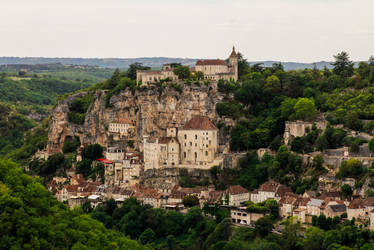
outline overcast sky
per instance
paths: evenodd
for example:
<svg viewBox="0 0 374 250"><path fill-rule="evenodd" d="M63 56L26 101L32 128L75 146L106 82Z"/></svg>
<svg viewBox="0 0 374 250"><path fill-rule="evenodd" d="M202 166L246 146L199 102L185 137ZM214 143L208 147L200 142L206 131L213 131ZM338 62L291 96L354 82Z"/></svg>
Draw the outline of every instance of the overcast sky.
<svg viewBox="0 0 374 250"><path fill-rule="evenodd" d="M227 58L233 44L249 61L268 60L311 62L325 60L332 60L333 55L345 49L354 60L367 60L374 52L374 0L368 0L0 0L0 56L86 57L99 57L103 58L114 57L124 58L133 57L152 57L156 56L202 58Z"/></svg>

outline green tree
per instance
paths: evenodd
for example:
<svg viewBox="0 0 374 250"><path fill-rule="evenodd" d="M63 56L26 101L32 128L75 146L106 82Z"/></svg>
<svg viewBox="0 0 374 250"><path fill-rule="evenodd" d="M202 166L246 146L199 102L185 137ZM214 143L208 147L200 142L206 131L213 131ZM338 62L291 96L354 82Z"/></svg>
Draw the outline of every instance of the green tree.
<svg viewBox="0 0 374 250"><path fill-rule="evenodd" d="M118 68L116 68L111 78L107 81L106 88L107 89L113 89L119 84L120 80L120 72Z"/></svg>
<svg viewBox="0 0 374 250"><path fill-rule="evenodd" d="M354 65L355 64L351 61L350 61L348 53L344 51L342 51L342 52L336 55L334 55L335 60L336 61L331 64L334 66L333 71L336 75L338 75L342 77L349 77L353 75Z"/></svg>
<svg viewBox="0 0 374 250"><path fill-rule="evenodd" d="M341 186L341 192L344 198L348 198L349 197L353 194L353 190L352 189L348 184L345 184Z"/></svg>
<svg viewBox="0 0 374 250"><path fill-rule="evenodd" d="M279 79L276 75L271 75L266 79L265 90L270 93L275 94L279 93L282 89L281 83Z"/></svg>
<svg viewBox="0 0 374 250"><path fill-rule="evenodd" d="M310 121L316 118L317 114L317 110L313 99L305 98L299 98L294 107L295 113L296 118L298 119Z"/></svg>
<svg viewBox="0 0 374 250"><path fill-rule="evenodd" d="M134 62L136 63L134 63L130 65L128 70L127 71L127 77L128 77L132 80L136 80L137 76L137 70L149 70L152 68L145 66L143 66L142 63Z"/></svg>
<svg viewBox="0 0 374 250"><path fill-rule="evenodd" d="M195 195L188 195L184 197L183 197L182 201L184 206L189 207L198 206L199 204L199 200L197 196Z"/></svg>
<svg viewBox="0 0 374 250"><path fill-rule="evenodd" d="M204 73L202 71L198 71L197 70L196 75L197 80L203 80L204 78Z"/></svg>
<svg viewBox="0 0 374 250"><path fill-rule="evenodd" d="M271 231L273 228L273 223L269 216L265 216L259 219L255 222L255 227L256 231L259 236L264 237L268 235Z"/></svg>
<svg viewBox="0 0 374 250"><path fill-rule="evenodd" d="M96 143L97 144L92 144L85 147L82 152L82 157L83 159L96 160L102 157L103 149L101 145Z"/></svg>
<svg viewBox="0 0 374 250"><path fill-rule="evenodd" d="M311 226L306 230L304 242L304 248L307 250L322 250L322 248L324 237L324 231L316 227Z"/></svg>
<svg viewBox="0 0 374 250"><path fill-rule="evenodd" d="M153 243L156 239L156 234L149 228L148 228L140 235L139 240L139 242L144 245L145 245L149 243Z"/></svg>
<svg viewBox="0 0 374 250"><path fill-rule="evenodd" d="M178 76L179 79L186 79L190 77L190 70L188 66L179 66L174 69L174 73Z"/></svg>
<svg viewBox="0 0 374 250"><path fill-rule="evenodd" d="M368 146L371 151L374 152L374 138L372 138L369 142Z"/></svg>

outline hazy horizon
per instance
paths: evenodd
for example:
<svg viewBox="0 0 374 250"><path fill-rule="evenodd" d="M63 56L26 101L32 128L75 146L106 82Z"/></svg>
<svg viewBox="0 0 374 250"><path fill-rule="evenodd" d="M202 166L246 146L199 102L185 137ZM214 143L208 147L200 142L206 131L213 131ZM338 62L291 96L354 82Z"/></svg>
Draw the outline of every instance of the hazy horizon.
<svg viewBox="0 0 374 250"><path fill-rule="evenodd" d="M158 1L142 0L106 0L67 0L62 2L55 0L3 0L0 4L2 11L0 18L0 31L2 35L0 57L111 58L167 57L180 58L227 58L233 45L250 61L274 61L307 63L333 60L333 56L343 50L348 52L354 61L364 61L374 54L374 20L371 16L374 2L367 0L297 0L247 0L207 0L203 3L196 0L162 0Z"/></svg>

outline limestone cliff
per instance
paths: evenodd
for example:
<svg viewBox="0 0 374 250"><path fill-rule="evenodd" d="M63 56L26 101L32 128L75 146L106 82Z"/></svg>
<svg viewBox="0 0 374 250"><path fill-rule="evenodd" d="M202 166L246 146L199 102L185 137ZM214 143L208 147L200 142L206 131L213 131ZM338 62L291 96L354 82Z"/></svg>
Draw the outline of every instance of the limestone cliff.
<svg viewBox="0 0 374 250"><path fill-rule="evenodd" d="M180 93L173 88L167 87L162 90L155 86L133 93L129 90L122 91L118 95L114 95L110 100L110 108L105 108L105 98L106 94L104 90L97 91L93 102L90 106L85 117L85 121L83 125L77 125L68 121L69 104L76 98L81 97L88 93L81 93L70 96L64 100L59 102L52 112L52 117L50 127L48 147L48 153L60 152L67 137L79 136L82 145L86 144L99 143L106 147L108 139L107 131L108 125L111 121L117 118L126 118L134 122L137 128L137 137L140 143L143 135L160 136L165 136L165 128L172 126L180 127L194 115L204 115L209 117L216 125L222 121L215 112L215 105L224 98L224 94L217 91L217 86L213 83L208 86L185 85ZM221 145L229 143L227 133L221 133L219 140Z"/></svg>

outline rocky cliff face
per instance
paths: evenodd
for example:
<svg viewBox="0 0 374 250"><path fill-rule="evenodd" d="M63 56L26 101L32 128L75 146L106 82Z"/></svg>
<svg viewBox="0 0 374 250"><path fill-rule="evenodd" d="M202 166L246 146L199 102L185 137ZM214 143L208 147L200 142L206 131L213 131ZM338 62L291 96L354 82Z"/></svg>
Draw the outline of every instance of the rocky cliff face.
<svg viewBox="0 0 374 250"><path fill-rule="evenodd" d="M142 91L137 91L133 93L129 90L123 91L117 95L113 96L110 101L111 107L105 109L105 91L100 91L96 92L94 101L91 105L86 114L84 125L71 124L68 120L69 104L76 98L81 97L88 93L81 93L73 95L58 103L52 113L49 136L48 151L50 153L61 151L65 141L68 137L79 136L82 145L96 143L106 146L108 139L107 131L108 125L111 121L117 118L126 118L132 121L136 124L138 142L141 142L143 135L160 136L165 136L165 132L166 128L171 126L180 127L194 115L204 115L209 117L216 125L222 121L215 112L215 105L224 98L224 95L218 92L215 83L208 86L185 85L182 91L178 92L170 87L165 88L162 92L155 86ZM223 135L219 137L220 144L226 144L228 141L227 133L219 133Z"/></svg>

